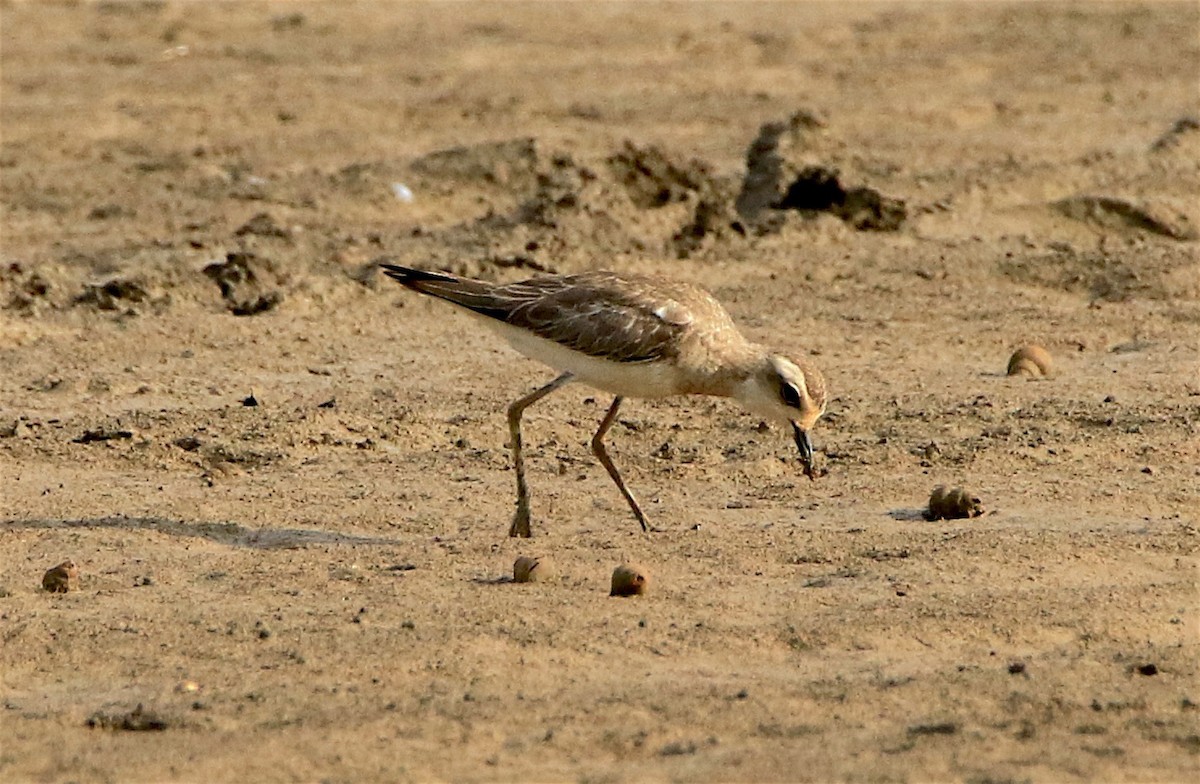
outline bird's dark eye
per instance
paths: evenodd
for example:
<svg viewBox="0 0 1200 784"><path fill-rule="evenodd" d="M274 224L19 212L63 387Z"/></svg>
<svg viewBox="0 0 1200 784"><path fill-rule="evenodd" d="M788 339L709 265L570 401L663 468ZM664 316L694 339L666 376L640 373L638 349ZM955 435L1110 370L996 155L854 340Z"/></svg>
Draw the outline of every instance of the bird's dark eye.
<svg viewBox="0 0 1200 784"><path fill-rule="evenodd" d="M781 389L782 398L787 406L798 409L801 407L800 396L799 391L795 385L789 382L783 382Z"/></svg>

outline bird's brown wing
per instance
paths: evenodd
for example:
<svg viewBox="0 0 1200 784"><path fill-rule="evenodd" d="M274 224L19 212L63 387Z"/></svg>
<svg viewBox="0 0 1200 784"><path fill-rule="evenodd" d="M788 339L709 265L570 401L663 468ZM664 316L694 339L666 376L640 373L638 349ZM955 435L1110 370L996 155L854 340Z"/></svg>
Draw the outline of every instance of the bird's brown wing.
<svg viewBox="0 0 1200 784"><path fill-rule="evenodd" d="M499 287L493 292L505 312L502 321L588 355L625 363L654 361L670 355L680 334L693 319L685 306L655 290L644 281L633 278L619 278L611 273L588 273L574 276L536 278Z"/></svg>
<svg viewBox="0 0 1200 784"><path fill-rule="evenodd" d="M649 278L617 275L608 271L565 276L546 275L508 284L495 284L437 272L428 272L389 264L382 266L387 275L408 287L454 303L479 314L504 322L588 355L628 363L653 361L670 355L682 331L693 321L693 313L662 282Z"/></svg>

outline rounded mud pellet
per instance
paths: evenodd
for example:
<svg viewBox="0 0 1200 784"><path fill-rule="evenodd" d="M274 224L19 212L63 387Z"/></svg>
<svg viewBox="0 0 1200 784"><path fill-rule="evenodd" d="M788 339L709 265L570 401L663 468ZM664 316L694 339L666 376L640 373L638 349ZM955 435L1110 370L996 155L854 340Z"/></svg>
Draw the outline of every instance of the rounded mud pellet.
<svg viewBox="0 0 1200 784"><path fill-rule="evenodd" d="M519 583L540 582L554 576L553 563L546 559L540 557L522 556L516 559L513 568L513 581Z"/></svg>
<svg viewBox="0 0 1200 784"><path fill-rule="evenodd" d="M42 579L42 586L44 590L54 593L66 593L70 591L79 589L79 570L71 560L68 560L46 571Z"/></svg>
<svg viewBox="0 0 1200 784"><path fill-rule="evenodd" d="M1052 360L1048 351L1041 346L1032 344L1023 347L1014 352L1008 363L1007 370L1007 376L1023 375L1034 377L1042 377L1050 375L1052 368Z"/></svg>
<svg viewBox="0 0 1200 784"><path fill-rule="evenodd" d="M639 565L629 564L624 564L617 567L613 572L611 585L610 596L631 596L644 594L648 588L649 580L648 572Z"/></svg>
<svg viewBox="0 0 1200 784"><path fill-rule="evenodd" d="M972 495L962 488L948 489L940 484L932 491L925 516L928 520L959 519L973 518L983 514L981 499Z"/></svg>

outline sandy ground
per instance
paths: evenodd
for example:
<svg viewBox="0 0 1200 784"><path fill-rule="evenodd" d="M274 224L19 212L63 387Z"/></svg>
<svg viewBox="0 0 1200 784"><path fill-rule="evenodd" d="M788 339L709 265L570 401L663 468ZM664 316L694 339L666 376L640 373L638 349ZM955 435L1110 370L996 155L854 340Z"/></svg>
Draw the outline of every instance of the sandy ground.
<svg viewBox="0 0 1200 784"><path fill-rule="evenodd" d="M0 190L0 777L3 781L740 781L1173 782L1200 775L1196 489L1200 485L1199 6L1191 4L954 5L35 3L3 1ZM535 539L506 538L514 492L503 407L552 375L464 317L378 277L372 263L382 258L496 279L596 268L660 272L708 286L753 338L820 364L833 394L815 434L822 477L803 478L789 438L723 400L630 401L610 437L612 453L662 532L643 535L586 445L609 400L572 387L531 408L527 421ZM751 220L736 210L752 144L769 122L785 128L791 157L890 207L891 222L778 201ZM928 523L920 514L936 484L965 487L983 501L984 517ZM1003 374L1011 351L1033 341L1052 353L1055 373L1036 381ZM639 561L653 577L646 596L609 598L611 569ZM517 555L543 555L557 578L523 586L505 580ZM42 572L69 558L80 569L77 591L43 592Z"/></svg>

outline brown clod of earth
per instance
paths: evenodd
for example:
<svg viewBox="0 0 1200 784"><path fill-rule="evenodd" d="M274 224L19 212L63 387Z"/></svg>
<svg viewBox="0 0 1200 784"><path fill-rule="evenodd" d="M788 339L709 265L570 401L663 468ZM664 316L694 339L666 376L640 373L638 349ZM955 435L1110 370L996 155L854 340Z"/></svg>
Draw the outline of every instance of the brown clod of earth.
<svg viewBox="0 0 1200 784"><path fill-rule="evenodd" d="M639 565L629 564L622 564L615 569L612 575L610 596L626 597L645 594L649 584L649 576L647 571Z"/></svg>
<svg viewBox="0 0 1200 784"><path fill-rule="evenodd" d="M127 307L129 303L141 303L149 297L145 288L139 282L129 279L115 278L99 283L85 284L83 292L74 299L77 304L90 305L100 310L110 311L117 310Z"/></svg>
<svg viewBox="0 0 1200 784"><path fill-rule="evenodd" d="M528 583L544 581L554 575L553 563L543 557L521 556L515 560L513 568L513 581L519 583Z"/></svg>
<svg viewBox="0 0 1200 784"><path fill-rule="evenodd" d="M981 501L978 497L973 496L962 488L956 488L948 489L940 484L932 491L925 517L930 521L947 519L966 519L981 516L983 512Z"/></svg>
<svg viewBox="0 0 1200 784"><path fill-rule="evenodd" d="M738 214L750 221L756 221L764 210L773 209L783 196L786 185L795 174L793 160L812 153L819 145L824 123L812 113L799 111L783 122L769 122L761 126L758 134L749 146L746 156L746 174L735 203ZM804 166L816 161L807 161Z"/></svg>
<svg viewBox="0 0 1200 784"><path fill-rule="evenodd" d="M1184 116L1175 121L1165 133L1153 142L1150 148L1152 152L1163 152L1180 146L1182 139L1189 138L1196 139L1200 134L1200 119L1193 116Z"/></svg>
<svg viewBox="0 0 1200 784"><path fill-rule="evenodd" d="M72 560L67 560L44 572L42 580L42 586L44 590L53 593L65 593L75 590L79 590L79 570Z"/></svg>
<svg viewBox="0 0 1200 784"><path fill-rule="evenodd" d="M153 711L145 709L141 702L133 710L109 712L98 711L90 716L85 722L88 727L98 729L139 732L144 731L162 731L168 728L170 722Z"/></svg>
<svg viewBox="0 0 1200 784"><path fill-rule="evenodd" d="M706 188L711 175L706 165L698 161L693 161L686 165L680 165L673 161L656 146L639 147L626 140L622 149L608 159L607 163L614 177L626 190L632 202L641 209L659 208L671 203L684 201Z"/></svg>
<svg viewBox="0 0 1200 784"><path fill-rule="evenodd" d="M1034 377L1044 377L1050 375L1052 368L1052 358L1048 351L1040 345L1032 344L1020 348L1013 353L1008 362L1006 374L1010 376L1023 375Z"/></svg>
<svg viewBox="0 0 1200 784"><path fill-rule="evenodd" d="M256 214L234 232L235 236L241 237L249 235L287 239L291 239L291 231L284 227L278 225L269 213L262 212Z"/></svg>
<svg viewBox="0 0 1200 784"><path fill-rule="evenodd" d="M737 213L749 223L765 225L781 211L829 212L858 230L897 231L907 219L907 208L903 200L885 196L875 189L862 185L847 186L842 183L840 170L830 162L838 156L837 145L830 139L821 120L809 112L800 111L784 122L774 122L763 125L747 152L745 177L735 203Z"/></svg>
<svg viewBox="0 0 1200 784"><path fill-rule="evenodd" d="M1115 197L1099 195L1082 195L1059 200L1051 205L1061 214L1071 219L1107 228L1142 231L1180 241L1196 240L1200 235L1187 216L1163 205L1139 204Z"/></svg>
<svg viewBox="0 0 1200 784"><path fill-rule="evenodd" d="M845 188L840 181L837 170L817 166L807 168L799 172L779 201L771 206L776 209L821 212L829 212L858 230L881 231L896 231L902 226L907 216L907 208L902 200L887 197L872 188L860 187Z"/></svg>
<svg viewBox="0 0 1200 784"><path fill-rule="evenodd" d="M227 255L224 261L210 264L203 269L204 274L217 283L228 310L238 316L254 315L269 310L282 301L282 293L277 290L267 289L263 281L263 275L270 267L269 263L252 253L232 252Z"/></svg>
<svg viewBox="0 0 1200 784"><path fill-rule="evenodd" d="M513 190L522 190L535 187L541 158L536 141L528 136L514 139L484 143L472 146L457 146L427 154L414 161L411 167L415 172L442 180L453 180L466 184L499 186Z"/></svg>
<svg viewBox="0 0 1200 784"><path fill-rule="evenodd" d="M80 436L73 439L71 443L86 444L116 440L127 440L133 438L133 431L119 427L106 426L85 430Z"/></svg>

